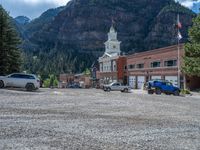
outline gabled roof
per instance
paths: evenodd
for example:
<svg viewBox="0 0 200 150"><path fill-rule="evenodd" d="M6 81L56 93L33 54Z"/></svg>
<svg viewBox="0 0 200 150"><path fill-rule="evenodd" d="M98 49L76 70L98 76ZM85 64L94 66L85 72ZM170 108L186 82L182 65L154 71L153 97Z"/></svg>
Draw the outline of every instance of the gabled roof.
<svg viewBox="0 0 200 150"><path fill-rule="evenodd" d="M100 58L111 57L113 56L105 52L103 56Z"/></svg>
<svg viewBox="0 0 200 150"><path fill-rule="evenodd" d="M102 57L100 57L100 59L104 58L108 58L118 56L120 55L117 53L106 53L106 51Z"/></svg>

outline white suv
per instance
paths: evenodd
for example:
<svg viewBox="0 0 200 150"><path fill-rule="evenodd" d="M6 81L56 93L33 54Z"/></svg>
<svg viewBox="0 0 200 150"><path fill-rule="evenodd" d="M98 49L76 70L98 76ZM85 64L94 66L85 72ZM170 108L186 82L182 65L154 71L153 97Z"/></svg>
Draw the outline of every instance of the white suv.
<svg viewBox="0 0 200 150"><path fill-rule="evenodd" d="M9 87L26 88L27 91L32 91L38 89L39 89L40 85L40 80L34 75L30 74L14 73L12 74L11 74L7 76L0 76L0 88Z"/></svg>

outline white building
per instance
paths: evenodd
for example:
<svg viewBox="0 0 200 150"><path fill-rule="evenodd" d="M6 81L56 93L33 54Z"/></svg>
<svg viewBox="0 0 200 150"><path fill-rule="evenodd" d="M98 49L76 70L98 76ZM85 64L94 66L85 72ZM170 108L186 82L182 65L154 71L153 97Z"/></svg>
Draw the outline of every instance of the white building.
<svg viewBox="0 0 200 150"><path fill-rule="evenodd" d="M99 58L100 73L101 79L104 83L108 83L116 81L118 81L118 67L117 62L120 57L121 49L120 51L120 46L121 42L117 40L117 33L112 25L108 34L108 40L104 43L105 45L105 51L103 56Z"/></svg>

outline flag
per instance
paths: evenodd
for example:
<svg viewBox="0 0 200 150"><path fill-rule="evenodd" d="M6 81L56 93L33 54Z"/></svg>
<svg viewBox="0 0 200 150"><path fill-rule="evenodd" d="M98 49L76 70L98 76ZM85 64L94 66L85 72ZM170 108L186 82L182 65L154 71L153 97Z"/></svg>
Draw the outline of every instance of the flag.
<svg viewBox="0 0 200 150"><path fill-rule="evenodd" d="M177 22L176 27L179 29L183 28L182 27L182 23L181 25L179 14L178 14L177 18Z"/></svg>
<svg viewBox="0 0 200 150"><path fill-rule="evenodd" d="M183 38L180 32L181 31L178 31L178 35L177 36L178 40L181 40Z"/></svg>

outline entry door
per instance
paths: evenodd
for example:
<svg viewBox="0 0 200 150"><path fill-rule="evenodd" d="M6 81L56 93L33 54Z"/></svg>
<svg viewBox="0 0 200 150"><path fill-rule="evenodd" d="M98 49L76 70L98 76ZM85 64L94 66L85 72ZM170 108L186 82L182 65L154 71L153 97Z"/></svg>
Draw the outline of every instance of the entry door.
<svg viewBox="0 0 200 150"><path fill-rule="evenodd" d="M129 79L129 85L131 88L135 88L136 78L135 76L130 76Z"/></svg>
<svg viewBox="0 0 200 150"><path fill-rule="evenodd" d="M137 85L138 89L142 89L144 86L145 80L145 76L138 76Z"/></svg>
<svg viewBox="0 0 200 150"><path fill-rule="evenodd" d="M165 76L165 80L169 81L170 82L175 86L177 87L178 85L178 77L176 76Z"/></svg>

